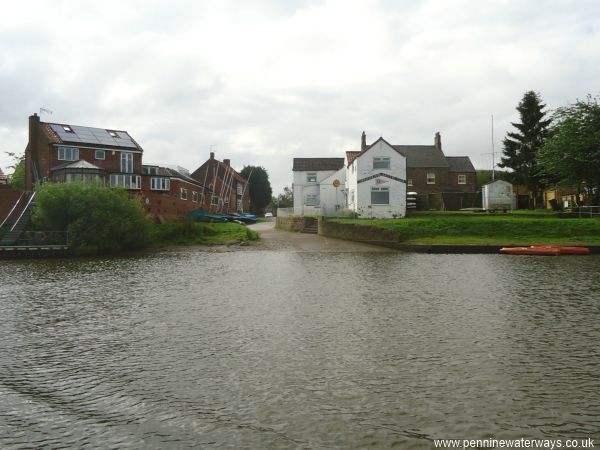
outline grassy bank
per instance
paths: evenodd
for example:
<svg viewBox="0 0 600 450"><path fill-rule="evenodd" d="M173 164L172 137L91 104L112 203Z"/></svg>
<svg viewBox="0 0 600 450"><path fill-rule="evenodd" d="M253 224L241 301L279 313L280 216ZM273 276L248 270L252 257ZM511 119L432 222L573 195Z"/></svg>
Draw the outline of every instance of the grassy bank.
<svg viewBox="0 0 600 450"><path fill-rule="evenodd" d="M518 211L511 213L486 214L469 212L439 212L413 212L403 219L340 219L340 223L349 223L374 226L392 230L399 235L402 242L418 244L460 244L505 245L559 244L588 245L600 245L600 219L561 219L551 212L541 211Z"/></svg>
<svg viewBox="0 0 600 450"><path fill-rule="evenodd" d="M150 238L151 246L156 247L175 245L217 245L230 244L245 241L250 241L258 239L257 233L243 225L232 223L205 223L189 221L175 222L163 224L153 224L150 229Z"/></svg>

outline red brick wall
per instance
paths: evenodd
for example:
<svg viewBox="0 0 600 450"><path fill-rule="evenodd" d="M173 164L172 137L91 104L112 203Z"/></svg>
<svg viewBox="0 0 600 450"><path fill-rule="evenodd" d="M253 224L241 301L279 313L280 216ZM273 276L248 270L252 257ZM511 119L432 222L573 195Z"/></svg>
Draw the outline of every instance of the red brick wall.
<svg viewBox="0 0 600 450"><path fill-rule="evenodd" d="M0 224L4 220L12 208L23 192L22 190L9 188L4 186L0 186Z"/></svg>
<svg viewBox="0 0 600 450"><path fill-rule="evenodd" d="M476 192L476 175L472 172L463 172L467 177L467 184L458 184L458 176L462 172L450 172L445 168L407 168L407 179L412 179L413 186L407 186L407 191L413 191L422 194L437 193L451 191ZM435 184L427 184L427 173L435 172Z"/></svg>
<svg viewBox="0 0 600 450"><path fill-rule="evenodd" d="M121 151L105 149L105 160L101 160L95 159L95 149L77 147L79 148L79 159L84 160L99 167L103 168L110 173L121 173ZM57 147L51 147L49 158L51 168L69 161L58 160L58 151ZM133 173L140 174L142 170L142 153L133 153Z"/></svg>
<svg viewBox="0 0 600 450"><path fill-rule="evenodd" d="M164 221L183 220L187 212L191 211L203 206L201 202L202 187L181 180L171 179L169 191L155 191L151 190L151 183L150 179L154 176L146 175L142 175L142 191L138 193L142 198L143 204L145 211L159 221ZM187 200L181 199L181 188L187 189ZM193 202L193 192L198 192L198 202Z"/></svg>

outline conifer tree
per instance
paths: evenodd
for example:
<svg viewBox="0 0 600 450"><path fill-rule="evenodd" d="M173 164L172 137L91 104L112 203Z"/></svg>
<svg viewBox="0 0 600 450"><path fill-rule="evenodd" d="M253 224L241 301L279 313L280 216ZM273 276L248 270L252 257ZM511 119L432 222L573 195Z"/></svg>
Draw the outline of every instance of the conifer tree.
<svg viewBox="0 0 600 450"><path fill-rule="evenodd" d="M533 91L527 91L516 109L520 116L520 123L511 123L517 131L508 133L503 142L503 157L498 165L502 168L511 168L514 172L517 183L526 185L532 194L530 206L535 207L538 203L542 187L542 176L539 172L537 165L538 154L545 142L551 120L545 120L546 110L539 94Z"/></svg>

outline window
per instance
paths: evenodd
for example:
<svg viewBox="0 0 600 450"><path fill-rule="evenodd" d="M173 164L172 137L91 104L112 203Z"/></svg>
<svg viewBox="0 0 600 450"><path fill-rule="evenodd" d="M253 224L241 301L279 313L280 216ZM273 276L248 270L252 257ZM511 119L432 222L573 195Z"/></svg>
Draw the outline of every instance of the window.
<svg viewBox="0 0 600 450"><path fill-rule="evenodd" d="M155 177L151 178L151 190L168 191L170 190L170 179L168 178L153 178Z"/></svg>
<svg viewBox="0 0 600 450"><path fill-rule="evenodd" d="M390 158L388 157L374 157L373 160L373 169L390 169Z"/></svg>
<svg viewBox="0 0 600 450"><path fill-rule="evenodd" d="M67 173L65 177L65 182L83 181L84 182L101 182L101 180L100 175L96 174L69 173Z"/></svg>
<svg viewBox="0 0 600 450"><path fill-rule="evenodd" d="M239 199L237 201L237 211L242 212L243 210L242 201L243 200Z"/></svg>
<svg viewBox="0 0 600 450"><path fill-rule="evenodd" d="M105 151L103 150L95 150L95 159L98 160L105 160Z"/></svg>
<svg viewBox="0 0 600 450"><path fill-rule="evenodd" d="M183 200L187 200L187 189L184 188L180 188L180 198Z"/></svg>
<svg viewBox="0 0 600 450"><path fill-rule="evenodd" d="M459 174L458 177L458 184L465 185L463 184L467 184L467 178L465 174Z"/></svg>
<svg viewBox="0 0 600 450"><path fill-rule="evenodd" d="M307 194L305 198L305 205L308 206L317 206L318 204L318 198L317 194Z"/></svg>
<svg viewBox="0 0 600 450"><path fill-rule="evenodd" d="M129 175L111 174L110 179L111 187L122 187L126 189L141 189L141 180L139 175Z"/></svg>
<svg viewBox="0 0 600 450"><path fill-rule="evenodd" d="M63 147L58 147L58 160L71 161L75 161L79 160L79 149L77 148Z"/></svg>
<svg viewBox="0 0 600 450"><path fill-rule="evenodd" d="M63 129L65 132L74 133L74 132L71 127L67 125L62 125Z"/></svg>
<svg viewBox="0 0 600 450"><path fill-rule="evenodd" d="M129 173L133 172L133 155L132 153L122 152L121 155L121 172Z"/></svg>
<svg viewBox="0 0 600 450"><path fill-rule="evenodd" d="M435 184L435 173L427 173L427 184Z"/></svg>
<svg viewBox="0 0 600 450"><path fill-rule="evenodd" d="M142 168L142 173L152 175L158 175L158 167L154 167L144 166Z"/></svg>
<svg viewBox="0 0 600 450"><path fill-rule="evenodd" d="M107 131L111 137L118 138L119 138L118 134L114 131L108 130Z"/></svg>
<svg viewBox="0 0 600 450"><path fill-rule="evenodd" d="M317 181L317 174L315 173L307 173L307 182L310 183L316 183Z"/></svg>
<svg viewBox="0 0 600 450"><path fill-rule="evenodd" d="M237 186L237 195L243 195L243 187L241 183L238 183Z"/></svg>
<svg viewBox="0 0 600 450"><path fill-rule="evenodd" d="M389 204L389 187L371 187L371 204L380 204L385 205Z"/></svg>
<svg viewBox="0 0 600 450"><path fill-rule="evenodd" d="M198 201L198 192L194 191L192 191L192 202L193 202L197 203Z"/></svg>
<svg viewBox="0 0 600 450"><path fill-rule="evenodd" d="M211 205L218 205L219 203L219 196L215 195L212 195L211 198Z"/></svg>
<svg viewBox="0 0 600 450"><path fill-rule="evenodd" d="M407 179L407 186L413 186L413 182L412 178L408 178L410 179Z"/></svg>

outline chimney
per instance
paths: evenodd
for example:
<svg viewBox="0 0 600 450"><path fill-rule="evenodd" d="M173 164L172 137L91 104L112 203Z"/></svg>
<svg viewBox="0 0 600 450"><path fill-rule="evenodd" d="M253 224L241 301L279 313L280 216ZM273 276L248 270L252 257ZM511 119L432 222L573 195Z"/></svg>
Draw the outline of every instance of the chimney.
<svg viewBox="0 0 600 450"><path fill-rule="evenodd" d="M436 132L434 139L434 145L436 149L441 150L442 150L441 137L440 133L438 132Z"/></svg>
<svg viewBox="0 0 600 450"><path fill-rule="evenodd" d="M213 160L214 158L214 154L215 156L214 152L210 152L210 159Z"/></svg>
<svg viewBox="0 0 600 450"><path fill-rule="evenodd" d="M361 151L364 151L366 148L367 147L366 142L366 134L363 130L361 138Z"/></svg>
<svg viewBox="0 0 600 450"><path fill-rule="evenodd" d="M26 190L30 191L33 190L34 183L37 181L33 179L33 173L34 161L37 161L38 155L38 127L40 123L40 119L36 112L33 115L29 117L29 141L26 150L26 172L25 176L26 180Z"/></svg>
<svg viewBox="0 0 600 450"><path fill-rule="evenodd" d="M230 165L230 159L224 159L223 162L228 168Z"/></svg>

